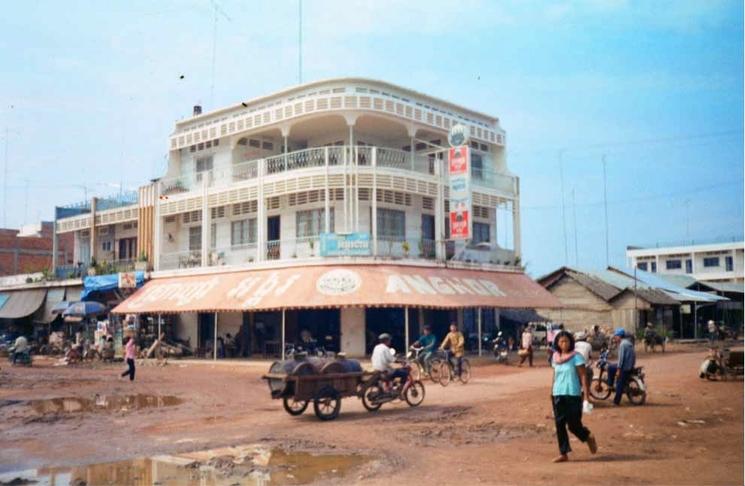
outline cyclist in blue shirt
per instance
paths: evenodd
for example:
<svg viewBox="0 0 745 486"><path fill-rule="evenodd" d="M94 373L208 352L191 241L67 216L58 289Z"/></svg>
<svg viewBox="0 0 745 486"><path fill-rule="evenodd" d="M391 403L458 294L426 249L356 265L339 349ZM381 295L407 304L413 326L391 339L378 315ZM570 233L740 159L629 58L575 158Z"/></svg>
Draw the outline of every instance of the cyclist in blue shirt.
<svg viewBox="0 0 745 486"><path fill-rule="evenodd" d="M413 347L422 349L420 356L421 362L428 374L430 371L430 361L435 349L437 345L437 339L435 335L431 333L431 328L428 324L423 327L423 334L418 340L414 342Z"/></svg>

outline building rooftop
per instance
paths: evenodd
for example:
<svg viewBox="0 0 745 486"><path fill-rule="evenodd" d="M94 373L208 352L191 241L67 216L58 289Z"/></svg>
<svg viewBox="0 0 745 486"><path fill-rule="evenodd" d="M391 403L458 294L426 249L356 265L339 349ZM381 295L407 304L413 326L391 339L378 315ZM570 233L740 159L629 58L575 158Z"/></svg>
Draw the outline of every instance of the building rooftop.
<svg viewBox="0 0 745 486"><path fill-rule="evenodd" d="M427 100L463 113L477 116L483 118L492 123L499 123L498 118L448 101L388 82L369 78L355 77L340 77L314 81L282 89L278 91L234 104L226 107L204 112L200 115L186 118L177 122L175 127L180 128L184 125L227 113L235 110L257 105L278 97L285 96L311 88L337 83L356 83L373 84L395 90L423 100Z"/></svg>

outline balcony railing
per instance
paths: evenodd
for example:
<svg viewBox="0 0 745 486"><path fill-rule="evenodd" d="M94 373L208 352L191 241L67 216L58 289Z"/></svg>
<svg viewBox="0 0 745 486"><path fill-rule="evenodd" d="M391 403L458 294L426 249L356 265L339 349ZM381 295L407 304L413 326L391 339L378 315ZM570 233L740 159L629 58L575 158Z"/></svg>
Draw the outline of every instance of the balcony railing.
<svg viewBox="0 0 745 486"><path fill-rule="evenodd" d="M208 187L224 186L257 178L260 172L268 176L304 169L326 167L348 166L367 167L372 166L374 149L377 166L381 168L401 170L430 176L434 176L436 159L433 155L426 155L385 147L357 146L332 146L310 148L260 159L236 163L228 167L219 168L160 180L160 194L167 195L199 189L206 180ZM512 191L514 177L497 173L488 167L473 170L472 182L477 186L495 188L505 191Z"/></svg>
<svg viewBox="0 0 745 486"><path fill-rule="evenodd" d="M435 241L430 239L424 239L380 237L377 243L377 253L373 255L373 248L371 244L371 256L386 259L435 259ZM263 257L265 261L321 258L320 241L318 236L269 241L265 244ZM258 248L256 243L209 249L206 266L219 266L228 265L235 266L250 265L258 260ZM160 270L168 270L194 268L202 266L201 253L200 249L192 251L182 251L163 254L160 260Z"/></svg>

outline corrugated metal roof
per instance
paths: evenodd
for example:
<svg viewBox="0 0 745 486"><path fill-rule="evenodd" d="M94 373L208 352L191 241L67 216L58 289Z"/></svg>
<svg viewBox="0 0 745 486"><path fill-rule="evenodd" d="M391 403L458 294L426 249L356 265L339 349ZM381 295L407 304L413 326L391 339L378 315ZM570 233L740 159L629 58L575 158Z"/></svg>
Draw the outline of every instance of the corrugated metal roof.
<svg viewBox="0 0 745 486"><path fill-rule="evenodd" d="M700 281L699 283L704 286L708 287L716 291L724 292L737 293L745 293L745 289L743 288L743 284L734 282L712 282Z"/></svg>
<svg viewBox="0 0 745 486"><path fill-rule="evenodd" d="M681 302L701 302L712 303L730 299L702 292L691 290L674 284L656 274L637 270L635 273L638 281L648 288L658 289L663 291L673 298ZM610 271L629 277L632 275L626 272L633 272L633 270L626 271L611 267Z"/></svg>
<svg viewBox="0 0 745 486"><path fill-rule="evenodd" d="M609 301L620 293L621 293L624 287L619 288L595 276L588 272L583 272L571 269L567 269L567 274L572 278L592 292L604 299L604 300Z"/></svg>

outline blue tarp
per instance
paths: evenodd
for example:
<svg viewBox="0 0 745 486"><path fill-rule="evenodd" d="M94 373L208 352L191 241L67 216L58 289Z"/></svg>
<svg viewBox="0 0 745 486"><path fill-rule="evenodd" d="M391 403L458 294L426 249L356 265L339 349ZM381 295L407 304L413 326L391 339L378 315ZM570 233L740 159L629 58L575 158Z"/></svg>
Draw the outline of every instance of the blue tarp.
<svg viewBox="0 0 745 486"><path fill-rule="evenodd" d="M83 290L80 297L84 301L92 292L100 292L118 289L118 274L107 274L109 275L91 276L86 276L83 281ZM139 287L144 284L144 272L142 271L135 272L136 286Z"/></svg>

